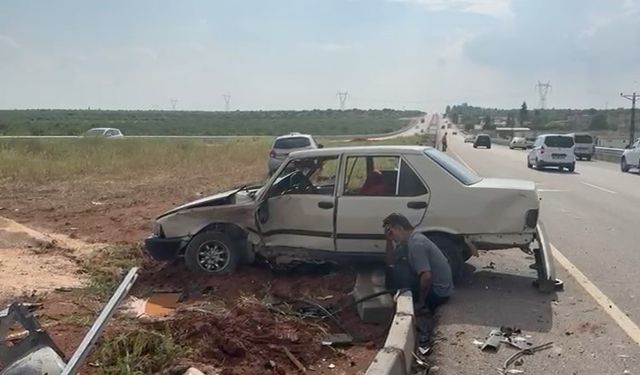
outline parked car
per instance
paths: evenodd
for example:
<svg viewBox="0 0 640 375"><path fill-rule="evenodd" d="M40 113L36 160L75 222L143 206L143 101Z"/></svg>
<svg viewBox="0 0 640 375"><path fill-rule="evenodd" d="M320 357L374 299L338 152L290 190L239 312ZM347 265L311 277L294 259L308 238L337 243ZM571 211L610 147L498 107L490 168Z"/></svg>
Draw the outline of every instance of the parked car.
<svg viewBox="0 0 640 375"><path fill-rule="evenodd" d="M575 164L576 160L574 152L574 141L573 137L569 135L551 134L539 135L527 157L527 165L529 169L534 166L538 169L542 169L546 167L558 167L559 171L565 168L572 172L575 170Z"/></svg>
<svg viewBox="0 0 640 375"><path fill-rule="evenodd" d="M526 145L527 149L529 149L533 148L533 144L535 143L536 139L536 137L526 137Z"/></svg>
<svg viewBox="0 0 640 375"><path fill-rule="evenodd" d="M103 137L107 138L122 137L124 136L120 130L115 128L92 128L84 133L82 137Z"/></svg>
<svg viewBox="0 0 640 375"><path fill-rule="evenodd" d="M491 147L491 139L489 135L485 134L480 134L475 137L473 144L473 147L476 148L481 147L485 147L488 149L492 148Z"/></svg>
<svg viewBox="0 0 640 375"><path fill-rule="evenodd" d="M475 136L470 134L470 135L465 136L464 141L464 143L473 143L475 139Z"/></svg>
<svg viewBox="0 0 640 375"><path fill-rule="evenodd" d="M293 132L287 135L280 136L275 138L269 154L267 165L269 175L272 175L281 165L291 152L310 149L322 148L323 146L315 141L315 139L310 135Z"/></svg>
<svg viewBox="0 0 640 375"><path fill-rule="evenodd" d="M621 160L621 164L620 164L622 172L628 172L632 168L638 168L640 171L640 138L637 138L633 144L625 149L622 155Z"/></svg>
<svg viewBox="0 0 640 375"><path fill-rule="evenodd" d="M527 148L527 143L525 138L523 137L513 137L509 143L509 147L510 149L514 149L518 148L526 150Z"/></svg>
<svg viewBox="0 0 640 375"><path fill-rule="evenodd" d="M458 134L457 131L452 131L452 135L457 135Z"/></svg>
<svg viewBox="0 0 640 375"><path fill-rule="evenodd" d="M148 253L156 260L167 261L182 257L190 270L214 274L231 273L240 263L251 262L259 255L275 267L306 262L357 262L382 259L385 252L385 239L381 225L382 219L394 211L405 215L416 228L437 243L448 258L455 274L459 275L465 261L480 250L516 248L528 249L540 233L538 229L539 198L534 183L529 181L480 177L443 153L431 147L417 146L363 146L309 150L291 153L286 161L263 186L243 187L194 201L170 210L157 217L153 227L153 235L144 242Z"/></svg>

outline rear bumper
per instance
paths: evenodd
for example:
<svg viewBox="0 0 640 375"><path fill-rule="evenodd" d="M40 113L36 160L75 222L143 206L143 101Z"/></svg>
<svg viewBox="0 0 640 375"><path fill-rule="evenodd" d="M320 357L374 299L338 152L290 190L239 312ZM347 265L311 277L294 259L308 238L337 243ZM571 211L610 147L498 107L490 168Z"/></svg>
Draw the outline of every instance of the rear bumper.
<svg viewBox="0 0 640 375"><path fill-rule="evenodd" d="M570 167L574 165L575 165L575 160L573 161L549 161L539 160L537 165L544 167Z"/></svg>
<svg viewBox="0 0 640 375"><path fill-rule="evenodd" d="M152 236L145 239L145 248L147 253L153 258L160 261L168 261L177 258L181 253L181 252L186 246L190 239L190 237L162 238Z"/></svg>
<svg viewBox="0 0 640 375"><path fill-rule="evenodd" d="M579 157L589 157L593 156L594 153L590 151L575 151L574 154Z"/></svg>

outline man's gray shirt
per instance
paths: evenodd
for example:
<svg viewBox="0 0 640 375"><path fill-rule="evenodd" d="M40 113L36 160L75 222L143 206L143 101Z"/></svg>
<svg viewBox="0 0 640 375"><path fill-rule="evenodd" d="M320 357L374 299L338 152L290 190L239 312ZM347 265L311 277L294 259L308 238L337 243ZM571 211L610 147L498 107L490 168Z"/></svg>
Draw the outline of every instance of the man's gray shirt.
<svg viewBox="0 0 640 375"><path fill-rule="evenodd" d="M412 269L419 275L423 272L431 272L432 276L431 287L438 296L445 297L450 296L453 292L453 284L451 270L447 259L438 247L422 233L414 231L410 236L408 242L408 261Z"/></svg>

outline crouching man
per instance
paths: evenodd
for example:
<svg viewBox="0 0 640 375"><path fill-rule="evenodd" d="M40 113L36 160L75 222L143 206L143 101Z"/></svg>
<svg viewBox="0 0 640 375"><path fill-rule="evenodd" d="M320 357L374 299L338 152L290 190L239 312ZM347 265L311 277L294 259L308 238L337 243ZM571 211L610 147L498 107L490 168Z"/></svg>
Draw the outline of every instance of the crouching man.
<svg viewBox="0 0 640 375"><path fill-rule="evenodd" d="M415 230L406 217L400 214L392 213L383 220L383 226L387 240L386 249L386 262L389 268L387 286L393 288L407 288L412 289L416 312L426 307L432 312L440 305L447 302L453 291L452 273L447 259L439 248L423 234Z"/></svg>

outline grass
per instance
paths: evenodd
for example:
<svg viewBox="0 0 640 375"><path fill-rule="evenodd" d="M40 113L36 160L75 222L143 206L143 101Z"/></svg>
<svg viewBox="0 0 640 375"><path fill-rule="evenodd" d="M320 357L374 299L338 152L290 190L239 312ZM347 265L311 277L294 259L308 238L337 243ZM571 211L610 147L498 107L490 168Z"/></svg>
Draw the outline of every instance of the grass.
<svg viewBox="0 0 640 375"><path fill-rule="evenodd" d="M193 140L115 140L93 139L23 140L25 139L0 140L0 182L11 182L40 183L73 179L97 178L138 178L146 175L151 176L164 174L185 172L202 173L214 168L219 172L242 165L249 165L257 163L265 163L269 145L268 141L258 138L214 143L209 143Z"/></svg>
<svg viewBox="0 0 640 375"><path fill-rule="evenodd" d="M94 256L80 261L80 271L89 276L89 281L87 285L83 290L84 294L106 300L109 296L113 294L118 284L121 282L124 275L129 269L135 266L141 266L146 259L143 255L141 248L126 246L110 246L106 248L98 251Z"/></svg>
<svg viewBox="0 0 640 375"><path fill-rule="evenodd" d="M374 110L353 110L344 111L328 110L296 111L244 111L222 112L187 111L121 111L83 110L0 110L0 135L78 135L93 127L117 127L126 135L276 135L296 131L320 135L335 134L376 134L389 132L400 128L406 124L405 118L422 115L420 111Z"/></svg>
<svg viewBox="0 0 640 375"><path fill-rule="evenodd" d="M92 357L92 363L97 365L96 372L100 374L144 374L159 373L177 360L187 354L188 350L175 342L171 335L167 332L143 329L136 329L111 337L107 337L102 343Z"/></svg>

